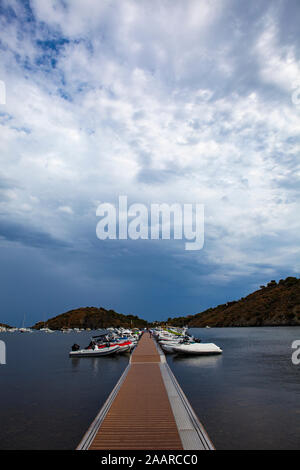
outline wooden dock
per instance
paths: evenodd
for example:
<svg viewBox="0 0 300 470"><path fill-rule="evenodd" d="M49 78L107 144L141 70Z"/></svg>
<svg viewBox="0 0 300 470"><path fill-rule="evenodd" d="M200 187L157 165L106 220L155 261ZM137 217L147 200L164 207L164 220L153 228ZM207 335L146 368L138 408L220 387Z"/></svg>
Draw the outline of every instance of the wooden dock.
<svg viewBox="0 0 300 470"><path fill-rule="evenodd" d="M77 448L79 450L203 450L213 450L214 447L175 378L166 361L165 356L149 333L144 333L132 355L129 364Z"/></svg>

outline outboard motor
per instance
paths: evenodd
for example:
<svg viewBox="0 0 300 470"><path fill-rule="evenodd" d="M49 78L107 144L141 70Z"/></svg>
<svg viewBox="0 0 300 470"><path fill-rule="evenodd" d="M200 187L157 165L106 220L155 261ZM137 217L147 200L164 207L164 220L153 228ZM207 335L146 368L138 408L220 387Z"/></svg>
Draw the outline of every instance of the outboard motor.
<svg viewBox="0 0 300 470"><path fill-rule="evenodd" d="M80 347L79 345L75 343L74 345L73 343L72 350L73 351L77 351L81 348Z"/></svg>

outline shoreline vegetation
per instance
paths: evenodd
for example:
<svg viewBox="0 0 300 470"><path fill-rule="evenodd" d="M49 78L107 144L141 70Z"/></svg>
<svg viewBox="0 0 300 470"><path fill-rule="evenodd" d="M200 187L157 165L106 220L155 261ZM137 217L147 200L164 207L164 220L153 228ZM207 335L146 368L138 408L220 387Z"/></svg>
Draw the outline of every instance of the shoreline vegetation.
<svg viewBox="0 0 300 470"><path fill-rule="evenodd" d="M169 318L166 322L172 322L172 326L205 327L248 327L271 326L300 326L300 279L293 277L289 277L284 280L282 278L278 283L274 280L270 281L266 286L260 286L260 289L237 301L231 301L197 314L183 317Z"/></svg>
<svg viewBox="0 0 300 470"><path fill-rule="evenodd" d="M300 326L300 279L293 277L288 277L284 280L282 279L278 282L272 280L265 286L260 286L260 289L236 301L229 302L193 315L181 316L170 318L166 321L154 322L149 323L135 315L126 315L100 307L83 307L66 312L44 321L37 322L32 328L36 330L44 328L55 330L79 328L84 329L98 329L111 327L142 328L153 325L165 325L170 324L175 327L181 327L186 326L190 328L212 327L230 327L289 326ZM0 328L13 328L7 325L0 323Z"/></svg>
<svg viewBox="0 0 300 470"><path fill-rule="evenodd" d="M148 322L133 315L126 315L118 313L113 310L106 310L105 308L89 307L83 307L71 310L65 313L59 315L44 322L38 322L32 327L33 329L50 328L51 330L55 330L65 328L75 328L92 329L90 330L112 327L119 328L117 327L143 328L147 326Z"/></svg>

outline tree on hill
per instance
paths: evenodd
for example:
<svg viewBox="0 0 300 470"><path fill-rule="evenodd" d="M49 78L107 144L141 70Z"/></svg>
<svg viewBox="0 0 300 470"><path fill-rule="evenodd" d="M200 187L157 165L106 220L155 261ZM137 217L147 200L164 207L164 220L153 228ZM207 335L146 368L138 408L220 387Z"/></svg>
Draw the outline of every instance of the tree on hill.
<svg viewBox="0 0 300 470"><path fill-rule="evenodd" d="M100 308L94 307L81 307L56 316L44 322L39 322L32 327L35 329L39 329L45 327L45 326L52 329L71 328L86 328L95 329L111 327L132 327L142 328L147 326L147 321L133 315L126 315L118 313L113 310L107 310L101 307Z"/></svg>
<svg viewBox="0 0 300 470"><path fill-rule="evenodd" d="M300 325L300 279L293 277L287 277L285 280L281 279L278 283L273 279L265 286L260 286L260 289L237 301L228 302L194 315L169 319L171 324L175 326L203 327L208 326L222 327L237 326L293 326Z"/></svg>

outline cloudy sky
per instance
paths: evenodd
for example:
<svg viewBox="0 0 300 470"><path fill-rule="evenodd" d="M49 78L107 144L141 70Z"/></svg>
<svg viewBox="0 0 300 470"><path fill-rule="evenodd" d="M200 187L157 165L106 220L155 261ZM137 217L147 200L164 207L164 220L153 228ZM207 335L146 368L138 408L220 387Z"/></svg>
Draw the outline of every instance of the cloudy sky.
<svg viewBox="0 0 300 470"><path fill-rule="evenodd" d="M258 0L251 2L232 0L0 0L0 79L6 86L6 104L0 104L0 249L1 321L20 326L25 313L28 325L78 306L102 306L154 320L182 314L196 313L209 307L244 296L270 280L299 275L300 261L299 174L300 126L300 0ZM119 195L127 195L129 203L200 203L205 205L205 245L201 251L184 251L184 242L171 240L99 240L96 236L96 208L100 202L117 203Z"/></svg>

